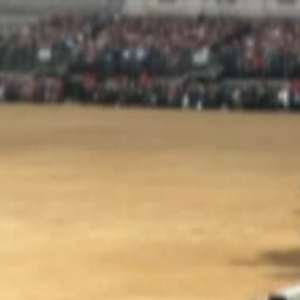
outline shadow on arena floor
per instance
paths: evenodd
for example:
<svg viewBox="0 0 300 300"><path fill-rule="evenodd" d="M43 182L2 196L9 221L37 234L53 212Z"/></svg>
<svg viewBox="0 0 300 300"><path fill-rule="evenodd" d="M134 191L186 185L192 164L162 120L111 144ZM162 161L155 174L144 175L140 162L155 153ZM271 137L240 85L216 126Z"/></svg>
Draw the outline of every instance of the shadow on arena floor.
<svg viewBox="0 0 300 300"><path fill-rule="evenodd" d="M300 279L300 236L299 239L299 247L289 249L281 250L280 249L276 250L271 250L264 252L260 254L253 260L237 261L232 261L236 265L240 265L246 266L248 265L252 267L273 267L277 269L270 276L273 277L279 278L296 279ZM296 211L296 214L299 218L300 214L300 209Z"/></svg>
<svg viewBox="0 0 300 300"><path fill-rule="evenodd" d="M277 268L281 268L281 269L280 273L276 273L272 276L279 277L284 277L295 278L300 276L300 248L296 248L298 249L281 250L283 251L277 250L279 251L271 251L261 254L261 255L258 259L258 263L263 264L271 265Z"/></svg>
<svg viewBox="0 0 300 300"><path fill-rule="evenodd" d="M244 260L246 261L238 260L232 261L232 263L238 266L261 267L271 267L278 268L278 270L274 270L269 276L277 278L300 279L300 247L295 249L283 250L271 250L263 253L253 260Z"/></svg>

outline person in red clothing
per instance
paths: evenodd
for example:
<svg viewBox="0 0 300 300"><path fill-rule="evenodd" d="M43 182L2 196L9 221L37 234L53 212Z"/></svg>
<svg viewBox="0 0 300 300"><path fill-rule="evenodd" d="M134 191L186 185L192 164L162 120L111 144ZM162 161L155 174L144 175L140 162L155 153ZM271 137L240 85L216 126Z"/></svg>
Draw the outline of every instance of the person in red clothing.
<svg viewBox="0 0 300 300"><path fill-rule="evenodd" d="M93 73L87 73L83 75L83 81L84 95L85 101L92 100L93 100L94 94L96 90L97 84L97 75Z"/></svg>
<svg viewBox="0 0 300 300"><path fill-rule="evenodd" d="M83 84L85 89L92 89L96 86L97 80L97 75L93 73L88 73L83 75Z"/></svg>
<svg viewBox="0 0 300 300"><path fill-rule="evenodd" d="M262 70L266 69L267 65L267 63L266 59L262 53L258 53L254 55L253 62L256 69L261 70Z"/></svg>
<svg viewBox="0 0 300 300"><path fill-rule="evenodd" d="M152 84L153 81L151 77L148 73L144 72L140 75L139 83L141 88L144 90L148 89Z"/></svg>
<svg viewBox="0 0 300 300"><path fill-rule="evenodd" d="M298 80L293 80L291 83L290 88L292 93L299 93L300 91L300 81Z"/></svg>

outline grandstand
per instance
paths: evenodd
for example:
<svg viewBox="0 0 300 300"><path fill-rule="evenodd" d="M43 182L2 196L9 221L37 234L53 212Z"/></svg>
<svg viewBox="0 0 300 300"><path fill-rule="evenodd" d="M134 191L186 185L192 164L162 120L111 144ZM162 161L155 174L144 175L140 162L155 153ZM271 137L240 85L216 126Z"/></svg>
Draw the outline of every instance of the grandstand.
<svg viewBox="0 0 300 300"><path fill-rule="evenodd" d="M4 77L0 81L0 89L5 100L13 100L43 98L51 98L64 102L67 98L102 104L106 101L112 105L120 102L124 105L150 106L154 104L161 107L233 108L300 109L300 84L298 79L300 75L300 23L294 18L298 12L300 0L268 0L260 1L238 0L129 0L45 1L27 0L25 6L23 1L1 1L0 29L2 33L0 41L0 71ZM185 78L193 78L191 84L186 84Z"/></svg>

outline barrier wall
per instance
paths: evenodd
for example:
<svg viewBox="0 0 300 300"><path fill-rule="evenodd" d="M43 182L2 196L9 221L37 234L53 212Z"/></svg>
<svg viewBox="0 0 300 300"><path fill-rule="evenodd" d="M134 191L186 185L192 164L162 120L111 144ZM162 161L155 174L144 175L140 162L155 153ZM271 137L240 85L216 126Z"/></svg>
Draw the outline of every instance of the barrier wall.
<svg viewBox="0 0 300 300"><path fill-rule="evenodd" d="M200 14L219 16L240 16L259 17L272 16L281 17L290 16L295 17L299 16L300 10L300 0L127 0L124 6L125 13L135 15L169 15L196 16Z"/></svg>
<svg viewBox="0 0 300 300"><path fill-rule="evenodd" d="M127 0L125 6L125 12L131 14L156 15L174 15L189 16L198 15L201 10L202 12L203 8L204 1L194 0L146 0L142 1L134 0Z"/></svg>
<svg viewBox="0 0 300 300"><path fill-rule="evenodd" d="M122 9L124 4L125 4L125 0L0 0L0 8L1 14L14 14L18 13L29 14L41 14L45 15L54 13L67 12L67 11L84 12L102 10L113 10L118 11Z"/></svg>
<svg viewBox="0 0 300 300"><path fill-rule="evenodd" d="M298 17L300 13L300 0L0 0L0 10L2 14L40 14L51 14L66 11L73 11L82 12L102 10L114 11L134 15L168 15L195 16L201 14L220 16L218 15L242 16L259 17L272 16L283 17L287 16Z"/></svg>

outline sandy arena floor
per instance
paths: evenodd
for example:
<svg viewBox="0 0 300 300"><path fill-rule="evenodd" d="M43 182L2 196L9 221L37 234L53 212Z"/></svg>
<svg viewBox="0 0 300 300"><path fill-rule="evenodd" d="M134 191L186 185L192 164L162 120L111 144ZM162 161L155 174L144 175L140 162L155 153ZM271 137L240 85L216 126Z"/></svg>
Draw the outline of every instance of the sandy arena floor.
<svg viewBox="0 0 300 300"><path fill-rule="evenodd" d="M292 115L135 111L106 110L74 107L18 107L2 106L0 112L0 300L7 300L248 300L293 283L300 277L300 115Z"/></svg>

